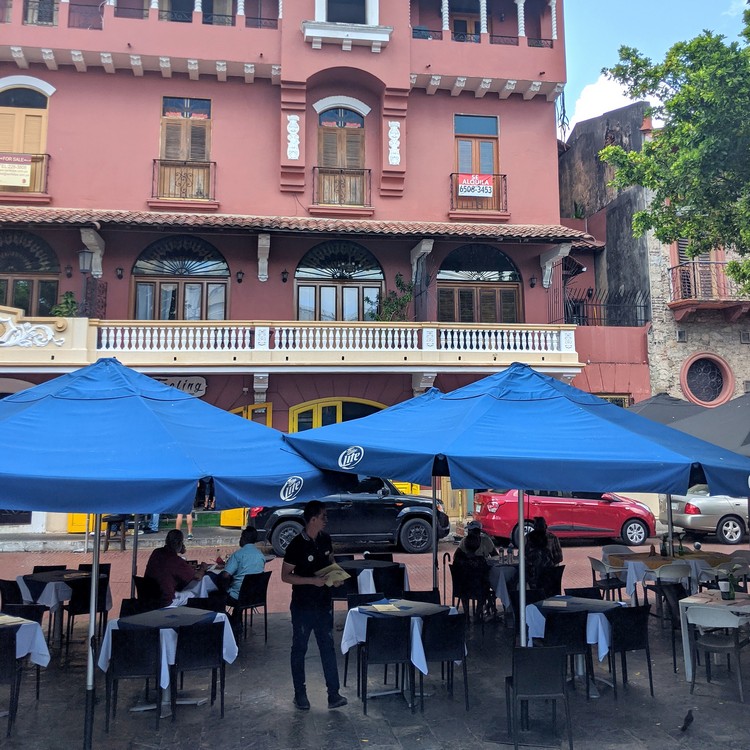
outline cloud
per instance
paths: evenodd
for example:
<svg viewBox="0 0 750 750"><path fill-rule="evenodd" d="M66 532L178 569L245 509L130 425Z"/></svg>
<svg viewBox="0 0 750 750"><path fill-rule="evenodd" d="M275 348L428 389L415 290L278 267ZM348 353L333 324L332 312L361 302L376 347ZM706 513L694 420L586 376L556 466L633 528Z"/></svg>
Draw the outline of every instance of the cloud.
<svg viewBox="0 0 750 750"><path fill-rule="evenodd" d="M633 102L627 95L621 85L614 81L607 78L601 73L596 82L585 86L575 104L573 115L570 119L569 131L573 128L576 123L600 116L606 112L625 106Z"/></svg>
<svg viewBox="0 0 750 750"><path fill-rule="evenodd" d="M740 16L747 7L746 0L732 0L732 1L728 9L722 12L721 16L722 15L733 17Z"/></svg>

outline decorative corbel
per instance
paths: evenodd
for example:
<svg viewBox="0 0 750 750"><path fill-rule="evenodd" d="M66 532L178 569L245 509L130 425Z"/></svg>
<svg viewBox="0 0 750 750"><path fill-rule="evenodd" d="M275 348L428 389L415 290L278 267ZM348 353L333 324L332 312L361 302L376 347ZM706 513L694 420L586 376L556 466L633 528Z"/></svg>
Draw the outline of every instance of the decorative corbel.
<svg viewBox="0 0 750 750"><path fill-rule="evenodd" d="M102 278L102 260L105 249L105 242L99 233L94 228L80 228L81 239L86 248L93 253L92 262L92 277L97 278Z"/></svg>
<svg viewBox="0 0 750 750"><path fill-rule="evenodd" d="M572 245L571 243L563 243L552 248L552 249L545 251L540 254L540 264L542 271L542 287L547 288L551 287L554 262L569 255Z"/></svg>
<svg viewBox="0 0 750 750"><path fill-rule="evenodd" d="M433 387L437 372L419 372L412 374L412 385L413 395L417 396Z"/></svg>
<svg viewBox="0 0 750 750"><path fill-rule="evenodd" d="M257 258L258 256L258 280L264 282L268 280L268 262L270 251L270 242L271 236L267 233L260 233L258 236Z"/></svg>
<svg viewBox="0 0 750 750"><path fill-rule="evenodd" d="M412 270L412 283L417 284L420 275L420 271L424 264L424 260L432 251L434 243L434 239L423 239L411 249L410 257Z"/></svg>
<svg viewBox="0 0 750 750"><path fill-rule="evenodd" d="M267 399L266 396L268 387L269 375L268 373L254 373L253 378L254 404L266 403Z"/></svg>

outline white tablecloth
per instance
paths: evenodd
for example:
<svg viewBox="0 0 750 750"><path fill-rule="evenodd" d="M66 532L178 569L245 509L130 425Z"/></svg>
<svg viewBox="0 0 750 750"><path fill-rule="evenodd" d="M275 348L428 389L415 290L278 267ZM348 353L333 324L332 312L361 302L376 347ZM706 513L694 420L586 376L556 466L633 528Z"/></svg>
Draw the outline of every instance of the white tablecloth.
<svg viewBox="0 0 750 750"><path fill-rule="evenodd" d="M518 566L505 565L497 564L490 562L489 571L489 584L503 604L504 609L508 609L511 605L507 586L508 582L516 579L518 574Z"/></svg>
<svg viewBox="0 0 750 750"><path fill-rule="evenodd" d="M597 645L597 653L599 661L603 660L609 651L611 628L604 612L589 612L587 619L587 643ZM530 644L533 638L542 639L544 636L546 619L536 604L531 604L526 606L526 619ZM626 607L626 603L617 603Z"/></svg>
<svg viewBox="0 0 750 750"><path fill-rule="evenodd" d="M169 666L174 664L178 634L176 630L169 628L161 628L160 632L161 654L162 659L161 670L161 686L164 690L170 686L170 673ZM238 654L238 648L228 619L224 613L216 613L214 622L224 621L223 658L228 664L234 662ZM111 632L119 628L119 619L109 620L102 644L98 665L101 670L107 672L111 655Z"/></svg>
<svg viewBox="0 0 750 750"><path fill-rule="evenodd" d="M368 615L359 611L359 608L351 608L348 613L342 636L341 647L342 653L347 653L349 649L366 640L366 626ZM421 637L423 618L414 616L410 618L411 622L411 663L424 674L428 674L428 669ZM450 615L457 615L456 607L451 607L449 611Z"/></svg>
<svg viewBox="0 0 750 750"><path fill-rule="evenodd" d="M722 600L720 591L714 590L706 590L680 600L679 605L681 624L685 679L689 682L692 678L692 665L691 661L688 631L688 625L686 613L690 606L696 605L717 607L728 609L735 614L746 615L750 623L750 596L737 591L735 600Z"/></svg>
<svg viewBox="0 0 750 750"><path fill-rule="evenodd" d="M15 634L16 644L16 658L20 659L29 656L32 663L46 667L51 659L41 626L35 622L6 615L0 615L0 630L4 627L12 627L20 622L20 626Z"/></svg>
<svg viewBox="0 0 750 750"><path fill-rule="evenodd" d="M201 578L190 582L182 591L176 592L170 607L184 606L188 599L193 598L206 598L210 593L219 590L210 576L205 575Z"/></svg>
<svg viewBox="0 0 750 750"><path fill-rule="evenodd" d="M56 581L47 583L38 598L34 600L25 581L23 576L18 576L16 580L19 586L24 603L36 603L44 605L48 607L53 611L57 610L64 602L70 600L72 595L72 591L69 585L62 581ZM112 607L112 598L110 589L108 585L106 597L106 609L109 611Z"/></svg>
<svg viewBox="0 0 750 750"><path fill-rule="evenodd" d="M626 591L630 597L633 595L637 583L641 583L644 575L650 569L641 561L626 560L625 565L627 570L626 587ZM691 559L685 558L684 561L690 565L691 573L690 585L692 594L698 592L698 580L700 571L710 567L707 560L703 559ZM677 561L670 559L663 564L669 564ZM683 578L683 583L687 585L687 580Z"/></svg>

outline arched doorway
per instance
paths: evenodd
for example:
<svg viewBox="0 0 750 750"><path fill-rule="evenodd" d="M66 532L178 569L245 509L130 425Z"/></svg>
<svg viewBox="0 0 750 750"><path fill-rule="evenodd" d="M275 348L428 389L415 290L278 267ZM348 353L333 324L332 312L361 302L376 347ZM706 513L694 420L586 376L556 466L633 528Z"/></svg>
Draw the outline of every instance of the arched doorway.
<svg viewBox="0 0 750 750"><path fill-rule="evenodd" d="M57 303L60 268L58 259L54 251L44 240L29 232L18 230L0 231L0 304L22 309L27 316L50 316L51 310Z"/></svg>

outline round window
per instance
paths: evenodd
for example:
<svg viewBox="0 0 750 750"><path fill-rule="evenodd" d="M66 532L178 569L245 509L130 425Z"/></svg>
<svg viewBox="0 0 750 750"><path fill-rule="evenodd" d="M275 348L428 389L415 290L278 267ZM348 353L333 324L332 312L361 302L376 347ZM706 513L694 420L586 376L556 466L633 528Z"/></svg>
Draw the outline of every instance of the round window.
<svg viewBox="0 0 750 750"><path fill-rule="evenodd" d="M717 406L730 399L734 389L734 378L730 369L724 360L714 355L706 354L697 354L690 358L683 366L681 377L683 390L691 401L704 405Z"/></svg>

